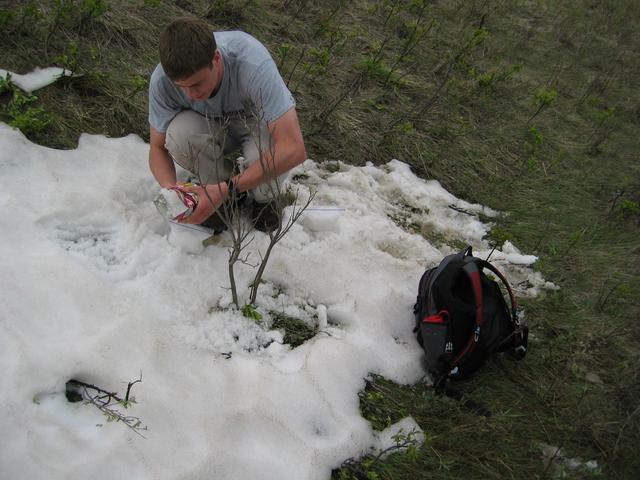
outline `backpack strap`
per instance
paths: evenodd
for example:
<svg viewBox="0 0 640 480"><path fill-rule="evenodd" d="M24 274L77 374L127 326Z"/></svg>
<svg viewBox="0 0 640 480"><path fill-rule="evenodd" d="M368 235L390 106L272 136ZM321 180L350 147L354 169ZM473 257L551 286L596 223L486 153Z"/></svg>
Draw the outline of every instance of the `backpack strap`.
<svg viewBox="0 0 640 480"><path fill-rule="evenodd" d="M503 274L495 267L487 261L472 256L472 247L468 246L464 252L464 257L466 264L463 269L470 265L479 265L480 270L486 268L495 274L505 287L509 296L511 307L510 314L514 329L513 334L502 342L512 341L512 348L508 353L518 360L523 359L527 352L528 338L528 327L520 319L518 313L518 306L513 292L510 285ZM479 334L479 326L478 319L476 318L476 328ZM474 286L474 297L476 290L472 280L472 286ZM478 304L476 299L476 307Z"/></svg>
<svg viewBox="0 0 640 480"><path fill-rule="evenodd" d="M465 264L462 268L463 272L468 276L474 294L475 310L475 318L473 334L469 339L465 346L451 362L451 367L453 371L461 361L473 352L479 339L484 316L483 294L480 273L480 268L478 268L477 261L471 254L471 246L465 252Z"/></svg>
<svg viewBox="0 0 640 480"><path fill-rule="evenodd" d="M482 266L488 269L496 275L502 282L506 288L510 298L511 306L511 319L514 325L514 331L512 337L505 339L505 342L512 338L512 344L513 348L510 354L518 360L522 359L526 355L528 342L528 328L519 318L515 296L509 284L503 274L498 269L488 262L483 260L480 260Z"/></svg>
<svg viewBox="0 0 640 480"><path fill-rule="evenodd" d="M498 269L488 262L480 259L481 266L488 269L492 272L500 279L507 290L508 294L510 298L511 308L511 317L515 324L517 324L517 319L518 315L517 310L517 304L512 290L509 284L504 276Z"/></svg>

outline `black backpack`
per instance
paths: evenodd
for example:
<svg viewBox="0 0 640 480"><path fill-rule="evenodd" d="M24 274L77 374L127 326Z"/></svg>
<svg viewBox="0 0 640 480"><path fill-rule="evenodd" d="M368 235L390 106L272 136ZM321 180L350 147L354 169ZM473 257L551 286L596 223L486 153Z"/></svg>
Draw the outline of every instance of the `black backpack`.
<svg viewBox="0 0 640 480"><path fill-rule="evenodd" d="M417 338L425 352L428 371L433 375L435 389L443 389L447 378L466 379L482 366L491 355L504 351L519 360L526 356L528 329L518 318L517 305L511 288L502 274L488 262L472 255L472 247L467 247L464 251L445 257L438 267L427 270L420 280L417 299L414 309ZM485 275L484 269L491 271L505 286L510 298L511 308L509 309L498 284Z"/></svg>

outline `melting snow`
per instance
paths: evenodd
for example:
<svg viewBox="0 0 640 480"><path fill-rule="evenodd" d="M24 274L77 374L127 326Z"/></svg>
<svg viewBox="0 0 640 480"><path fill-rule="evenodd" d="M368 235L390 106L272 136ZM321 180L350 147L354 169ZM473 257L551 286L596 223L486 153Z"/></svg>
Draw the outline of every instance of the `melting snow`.
<svg viewBox="0 0 640 480"><path fill-rule="evenodd" d="M412 307L421 273L453 250L448 241L471 243L477 256L486 257L492 249L483 239L489 228L478 216L498 213L453 197L434 181L426 182L413 175L407 165L394 159L384 166L321 165L309 160L293 172L301 199L316 191L312 207L275 249L256 303L264 321L259 324L230 309L227 272L228 232L195 255L175 241L152 202L160 190L147 169L148 145L134 135L119 139L82 135L77 150L61 151L34 145L10 127L0 123L0 207L1 251L0 382L0 429L8 440L0 451L0 477L15 479L61 479L70 477L160 479L326 479L345 459L388 446L392 432L377 434L359 412L358 394L370 372L404 383L418 382L424 375L420 360L423 355L413 336ZM141 370L144 380L132 389L138 402L126 411L148 426L143 439L120 423L109 423L94 406L65 401L64 383L72 377L121 394ZM529 267L536 259L508 245L491 256L522 295L550 286ZM295 316L320 332L295 350L283 343L283 333L271 328L273 311ZM237 273L241 297L246 300L254 269L241 265ZM256 260L268 241L258 232L248 251ZM443 241L430 243L422 231L437 231ZM391 432L410 427L407 418Z"/></svg>

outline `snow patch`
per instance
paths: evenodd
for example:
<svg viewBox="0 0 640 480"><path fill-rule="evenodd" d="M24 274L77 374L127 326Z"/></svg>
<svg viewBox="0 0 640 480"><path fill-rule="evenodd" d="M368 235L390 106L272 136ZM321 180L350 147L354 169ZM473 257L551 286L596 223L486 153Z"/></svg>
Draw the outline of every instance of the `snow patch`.
<svg viewBox="0 0 640 480"><path fill-rule="evenodd" d="M53 83L62 76L72 76L73 72L57 67L51 67L41 68L37 67L32 71L25 74L19 74L2 69L0 69L0 76L6 80L10 76L10 81L24 91L30 93Z"/></svg>
<svg viewBox="0 0 640 480"><path fill-rule="evenodd" d="M292 172L302 199L316 192L311 208L332 208L341 214L302 221L275 247L256 300L262 322L249 319L233 308L228 283L229 232L222 233L205 249L198 238L186 247L180 243L151 203L160 190L148 171L148 146L136 136L114 139L82 134L77 150L59 151L32 144L18 131L0 123L0 230L0 300L4 313L0 317L1 429L10 440L0 451L2 477L17 479L60 479L75 476L107 479L218 478L326 479L344 460L387 447L397 429L376 435L359 410L358 394L371 371L400 383L414 383L423 378L422 351L414 338L412 308L421 274L451 252L450 240L472 244L474 252L489 255L491 248L483 238L490 228L479 217L496 213L453 197L434 181L426 182L413 175L408 166L395 160L381 167L340 165L337 169L308 160ZM105 421L92 406L65 402L64 385L71 377L120 393L142 370L144 381L134 387L137 402L130 411L149 427L144 440L121 424ZM525 291L551 287L530 266L536 259L507 244L492 255L508 279ZM318 334L295 349L284 343L283 332L273 328L275 312L296 318ZM241 302L245 304L255 269L239 264L236 274ZM269 242L266 235L258 232L246 251L248 264L257 261ZM427 225L446 236L432 241L420 229ZM408 420L399 426L405 431L416 426Z"/></svg>

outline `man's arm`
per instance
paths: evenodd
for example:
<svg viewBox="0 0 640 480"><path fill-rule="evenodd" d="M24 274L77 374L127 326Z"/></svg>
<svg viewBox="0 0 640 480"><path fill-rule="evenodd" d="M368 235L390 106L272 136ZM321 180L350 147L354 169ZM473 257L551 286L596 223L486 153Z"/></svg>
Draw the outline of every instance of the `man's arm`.
<svg viewBox="0 0 640 480"><path fill-rule="evenodd" d="M150 169L153 175L162 188L168 188L176 184L176 172L174 163L165 147L166 135L157 131L152 127L150 127L150 141L149 164Z"/></svg>
<svg viewBox="0 0 640 480"><path fill-rule="evenodd" d="M307 159L307 155L296 111L293 107L283 115L267 126L272 140L271 148L265 148L261 158L233 179L237 190L241 192L252 189L290 170Z"/></svg>
<svg viewBox="0 0 640 480"><path fill-rule="evenodd" d="M269 148L264 151L261 158L250 166L243 172L232 178L237 192L250 190L290 170L307 159L307 155L296 111L293 107L273 122L268 124L268 128L271 135L272 142ZM214 205L209 202L199 202L196 210L183 222L199 224L208 218L222 203L228 195L228 189L226 183L206 185L207 192ZM198 194L199 198L207 197L200 186L190 188Z"/></svg>

